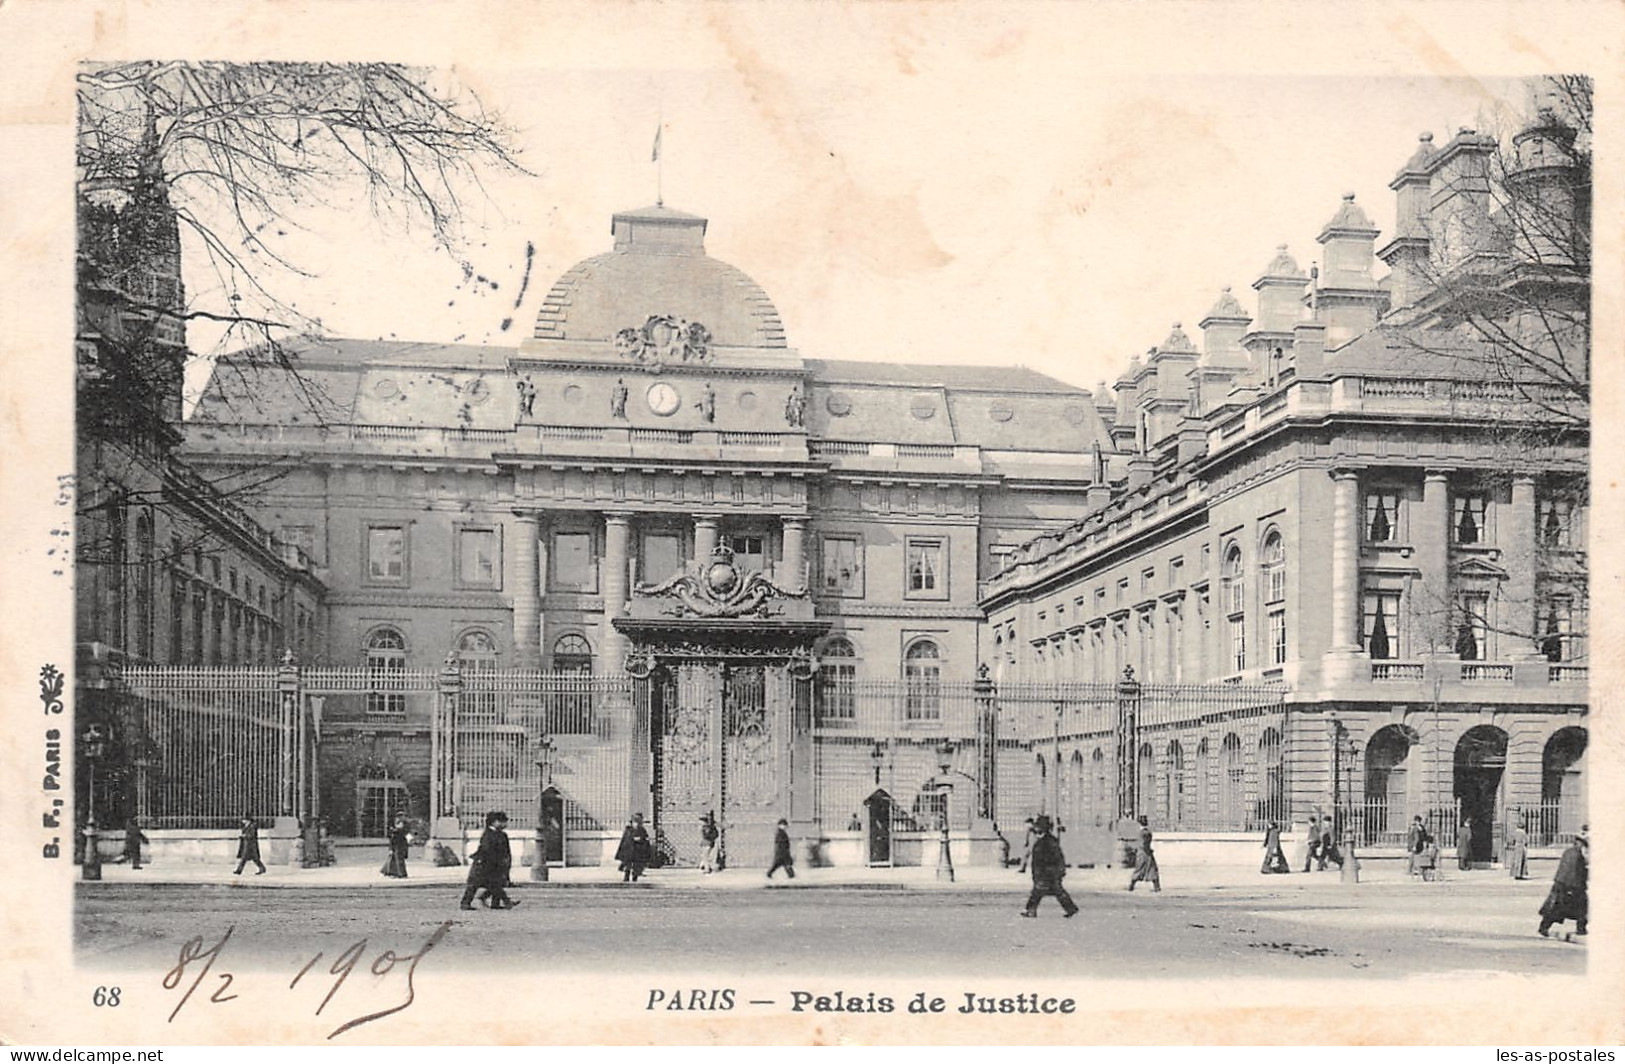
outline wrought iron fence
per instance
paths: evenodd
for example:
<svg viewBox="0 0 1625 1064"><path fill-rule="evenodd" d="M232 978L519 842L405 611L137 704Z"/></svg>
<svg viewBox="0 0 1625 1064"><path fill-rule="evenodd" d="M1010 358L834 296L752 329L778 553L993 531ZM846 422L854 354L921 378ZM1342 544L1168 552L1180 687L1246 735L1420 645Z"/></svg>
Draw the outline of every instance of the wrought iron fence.
<svg viewBox="0 0 1625 1064"><path fill-rule="evenodd" d="M128 812L157 828L229 828L246 816L264 818L292 812L295 740L293 707L279 698L276 669L258 668L127 667L122 676L129 695L120 706L120 765L104 768L106 784L125 788Z"/></svg>

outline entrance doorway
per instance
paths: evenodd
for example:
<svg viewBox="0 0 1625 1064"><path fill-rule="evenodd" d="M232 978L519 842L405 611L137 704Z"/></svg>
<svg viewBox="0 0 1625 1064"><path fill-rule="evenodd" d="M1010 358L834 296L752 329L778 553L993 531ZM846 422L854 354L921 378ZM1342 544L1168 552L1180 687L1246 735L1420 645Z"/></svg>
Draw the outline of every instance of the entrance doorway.
<svg viewBox="0 0 1625 1064"><path fill-rule="evenodd" d="M722 831L721 848L730 866L766 864L772 850L773 826L785 799L785 750L793 689L784 667L698 662L676 664L655 674L650 687L650 734L653 775L653 829L655 844L668 864L697 866L705 850L700 825L705 812L714 814Z"/></svg>
<svg viewBox="0 0 1625 1064"><path fill-rule="evenodd" d="M542 791L539 798L538 822L543 836L543 857L549 866L563 867L565 863L565 813L563 796L555 787L549 786Z"/></svg>
<svg viewBox="0 0 1625 1064"><path fill-rule="evenodd" d="M867 864L872 867L888 867L892 865L892 836L891 832L894 804L890 795L884 789L877 789L864 802L866 817Z"/></svg>
<svg viewBox="0 0 1625 1064"><path fill-rule="evenodd" d="M1454 758L1454 792L1460 812L1458 831L1468 831L1468 859L1476 865L1489 865L1495 858L1498 812L1504 806L1503 791L1508 738L1505 730L1489 725L1480 725L1468 730L1457 743Z"/></svg>

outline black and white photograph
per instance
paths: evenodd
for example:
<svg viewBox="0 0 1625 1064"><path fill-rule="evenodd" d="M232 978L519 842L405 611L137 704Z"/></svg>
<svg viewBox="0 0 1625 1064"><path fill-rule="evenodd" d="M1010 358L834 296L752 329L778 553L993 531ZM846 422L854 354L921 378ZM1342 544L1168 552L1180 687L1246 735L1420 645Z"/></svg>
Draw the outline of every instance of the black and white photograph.
<svg viewBox="0 0 1625 1064"><path fill-rule="evenodd" d="M7 753L0 779L11 925L0 1039L16 1045L875 1043L1619 1045L1617 876L1619 733L1591 712L1618 677L1611 614L1609 418L1619 367L1618 9L1604 5L576 4L63 4L0 8L0 127L6 132L4 444Z"/></svg>

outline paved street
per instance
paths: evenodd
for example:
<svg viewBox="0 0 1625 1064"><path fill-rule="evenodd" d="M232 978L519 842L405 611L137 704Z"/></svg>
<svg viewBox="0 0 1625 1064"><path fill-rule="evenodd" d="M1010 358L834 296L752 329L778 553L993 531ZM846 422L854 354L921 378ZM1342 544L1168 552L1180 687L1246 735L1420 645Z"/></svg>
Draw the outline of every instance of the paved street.
<svg viewBox="0 0 1625 1064"><path fill-rule="evenodd" d="M385 887L352 883L311 888L277 870L260 881L142 884L129 875L78 890L78 947L83 965L150 968L172 964L181 943L200 934L211 944L230 926L236 963L285 967L322 949L335 953L361 937L405 956L447 919L453 922L434 964L533 967L542 963L587 972L719 966L740 974L849 972L857 961L872 975L997 973L1003 976L1169 978L1238 974L1269 978L1384 978L1420 973L1508 971L1531 974L1581 974L1587 948L1535 936L1536 911L1548 885L1540 879L1515 884L1495 873L1467 874L1454 883L1422 884L1397 878L1344 887L1332 875L1271 878L1192 875L1159 895L1125 892L1121 871L1076 870L1066 880L1083 912L1064 921L1054 900L1044 901L1039 921L1019 918L1026 880L1012 872L984 870L949 890L920 877L842 884L805 876L793 887L763 885L759 873L733 872L704 884L693 873L656 873L648 885L628 888L598 880L515 888L522 907L510 912L458 912L458 882L449 878Z"/></svg>

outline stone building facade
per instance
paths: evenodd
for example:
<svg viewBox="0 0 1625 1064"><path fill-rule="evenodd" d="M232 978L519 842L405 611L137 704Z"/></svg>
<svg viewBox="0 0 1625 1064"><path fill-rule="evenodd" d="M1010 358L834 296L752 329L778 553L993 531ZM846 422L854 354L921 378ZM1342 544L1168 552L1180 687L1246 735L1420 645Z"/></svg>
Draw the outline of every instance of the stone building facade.
<svg viewBox="0 0 1625 1064"><path fill-rule="evenodd" d="M846 827L875 790L897 789L898 823L911 831L932 778L974 776L972 683L986 654L980 585L1019 544L1072 520L1089 488L1090 454L1113 443L1089 392L1021 368L910 365L806 358L789 346L774 303L745 274L705 253L706 220L660 206L613 216L611 249L568 270L546 296L532 335L512 348L315 339L285 346L296 375L252 350L223 361L188 426L187 457L209 476L270 464L286 470L263 495L256 515L328 575L323 641L300 664L359 670L358 686L321 693L319 805L339 832L375 833L375 795L387 791L417 817L473 816L496 803L531 814L539 787L551 780L567 805L573 860L594 860L632 810L654 817L680 859L698 840L698 813L713 808L731 818L739 853L766 857L773 818L790 815L801 832ZM462 692L457 725L445 724L438 676L449 656ZM482 689L516 669L536 677ZM959 745L945 769L937 749L947 740ZM971 831L971 800L953 814Z"/></svg>
<svg viewBox="0 0 1625 1064"><path fill-rule="evenodd" d="M1379 251L1390 273L1376 278L1377 229L1349 194L1318 235L1320 267L1306 272L1283 246L1256 279L1253 314L1226 288L1202 322L1200 350L1179 326L1114 383L1115 403L1102 411L1127 478L1090 489L1085 516L1026 545L987 584L981 600L1001 678L1059 684L1110 681L1129 667L1146 683L1276 681L1287 688L1284 713L1263 716L1245 707L1140 724L1131 755L1135 804L1166 832L1227 832L1337 811L1368 844L1396 844L1416 814L1450 842L1464 820L1474 860L1492 860L1511 821L1521 820L1546 844L1574 831L1584 818L1587 699L1585 519L1589 438L1582 391L1563 382L1585 379L1584 313L1590 281L1555 241L1533 250L1506 216L1520 200L1496 197L1495 180L1537 182L1544 232L1572 231L1588 224L1574 195L1572 137L1546 115L1517 137L1504 174L1497 142L1467 129L1438 149L1427 136L1394 179L1402 230ZM1103 813L1092 766L1113 763L1123 738L1095 728L1056 742L1054 772L1065 782L1062 814L1084 824ZM1561 368L1545 374L1487 341L1501 329ZM1540 305L1578 326L1571 335L1525 327Z"/></svg>

